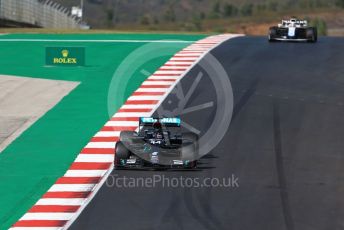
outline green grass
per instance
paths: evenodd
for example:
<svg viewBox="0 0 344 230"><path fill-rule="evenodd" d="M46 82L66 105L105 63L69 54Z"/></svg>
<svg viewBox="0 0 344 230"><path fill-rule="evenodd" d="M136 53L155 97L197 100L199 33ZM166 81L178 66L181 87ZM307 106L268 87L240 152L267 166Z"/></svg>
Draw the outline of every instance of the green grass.
<svg viewBox="0 0 344 230"><path fill-rule="evenodd" d="M188 45L187 43L149 43L151 52L144 53L147 43L95 43L89 42L81 43L57 42L1 42L2 38L46 39L133 39L144 40L173 39L194 41L205 36L199 35L119 34L71 35L27 34L12 34L10 35L0 36L0 74L15 75L29 77L82 82L81 84L52 109L28 129L0 154L0 229L7 229L30 208L55 181L58 177L62 176L82 148L86 145L89 140L103 125L109 119L109 115L116 111L130 94L137 88L146 77L139 71L143 69L149 72L153 72L179 50ZM86 47L86 67L45 67L45 46L72 46L82 46ZM138 68L131 72L114 75L115 71L127 57L131 57L126 61L126 66ZM108 93L111 80L123 83L117 87L125 90L111 91L110 107L112 111L108 111ZM157 52L162 54L156 56Z"/></svg>

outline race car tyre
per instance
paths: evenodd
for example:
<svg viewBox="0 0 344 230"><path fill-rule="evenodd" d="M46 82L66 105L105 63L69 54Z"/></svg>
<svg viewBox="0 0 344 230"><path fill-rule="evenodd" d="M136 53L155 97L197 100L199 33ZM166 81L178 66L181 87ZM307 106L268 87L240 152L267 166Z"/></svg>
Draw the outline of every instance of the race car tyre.
<svg viewBox="0 0 344 230"><path fill-rule="evenodd" d="M277 28L275 27L271 27L269 30L268 40L269 42L273 42L276 41L275 38L277 34Z"/></svg>
<svg viewBox="0 0 344 230"><path fill-rule="evenodd" d="M183 147L182 150L182 157L183 161L187 161L189 162L185 165L184 166L185 169L192 169L197 167L197 161L198 161L196 157L197 157L197 154L195 153L193 145L188 145L187 147Z"/></svg>
<svg viewBox="0 0 344 230"><path fill-rule="evenodd" d="M182 150L182 159L185 160L190 161L186 168L194 168L197 166L198 154L198 137L196 134L192 133L187 133L183 134L183 140L186 140L191 143L183 145Z"/></svg>
<svg viewBox="0 0 344 230"><path fill-rule="evenodd" d="M197 160L195 160L191 162L188 164L189 165L185 167L188 169L193 169L197 167Z"/></svg>
<svg viewBox="0 0 344 230"><path fill-rule="evenodd" d="M124 143L125 144L137 143L138 142L141 140L142 142L142 138L138 137L137 133L134 131L121 131L120 136L120 141Z"/></svg>
<svg viewBox="0 0 344 230"><path fill-rule="evenodd" d="M190 141L190 142L194 143L196 152L198 152L198 135L194 133L188 132L189 133L184 133L183 135L183 139L186 140Z"/></svg>
<svg viewBox="0 0 344 230"><path fill-rule="evenodd" d="M123 159L125 160L130 158L130 152L125 146L122 142L117 142L115 148L115 158L114 163L115 167L120 167L121 165L120 161Z"/></svg>
<svg viewBox="0 0 344 230"><path fill-rule="evenodd" d="M134 131L121 131L120 136L120 140L122 141L126 141L130 139L134 136L136 132Z"/></svg>
<svg viewBox="0 0 344 230"><path fill-rule="evenodd" d="M315 27L311 27L309 28L308 28L306 32L307 40L309 42L313 43L317 42L317 29Z"/></svg>

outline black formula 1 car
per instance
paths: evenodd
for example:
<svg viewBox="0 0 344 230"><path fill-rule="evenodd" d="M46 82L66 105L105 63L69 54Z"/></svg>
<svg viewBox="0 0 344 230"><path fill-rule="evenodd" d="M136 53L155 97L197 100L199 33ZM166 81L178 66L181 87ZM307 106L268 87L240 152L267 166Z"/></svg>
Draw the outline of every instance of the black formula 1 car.
<svg viewBox="0 0 344 230"><path fill-rule="evenodd" d="M271 27L270 27L268 36L268 40L271 42L276 41L298 41L296 42L302 41L311 42L313 43L317 41L317 28L308 26L308 22L305 20L300 20L293 18L289 20L282 20L282 23L277 26Z"/></svg>
<svg viewBox="0 0 344 230"><path fill-rule="evenodd" d="M191 169L196 167L198 155L198 136L193 133L181 133L181 122L180 118L143 118L139 118L139 128L138 132L132 131L122 131L120 134L120 139L116 144L114 165L116 169L125 168L140 168L167 169L172 168Z"/></svg>

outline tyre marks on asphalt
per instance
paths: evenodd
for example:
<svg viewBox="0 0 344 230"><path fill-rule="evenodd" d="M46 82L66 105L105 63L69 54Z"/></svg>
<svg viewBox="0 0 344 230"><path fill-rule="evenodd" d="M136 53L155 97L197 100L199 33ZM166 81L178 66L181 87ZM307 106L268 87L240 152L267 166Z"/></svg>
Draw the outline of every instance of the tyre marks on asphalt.
<svg viewBox="0 0 344 230"><path fill-rule="evenodd" d="M235 105L233 111L232 121L234 121L239 113L240 113L241 109L245 106L250 99L255 93L260 79L259 77L258 77L253 80L248 88L244 93L239 100Z"/></svg>
<svg viewBox="0 0 344 230"><path fill-rule="evenodd" d="M287 184L287 180L285 172L282 145L281 123L280 116L280 106L278 100L273 100L273 134L274 146L276 165L278 182L279 186L280 196L284 219L287 230L294 230L294 224L290 204Z"/></svg>

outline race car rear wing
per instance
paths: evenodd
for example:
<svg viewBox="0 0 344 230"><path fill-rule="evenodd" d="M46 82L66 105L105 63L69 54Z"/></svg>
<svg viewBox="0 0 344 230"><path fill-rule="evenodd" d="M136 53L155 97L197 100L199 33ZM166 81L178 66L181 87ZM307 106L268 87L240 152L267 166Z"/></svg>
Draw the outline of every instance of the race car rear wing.
<svg viewBox="0 0 344 230"><path fill-rule="evenodd" d="M181 123L181 119L179 117L167 118L162 118L144 117L140 117L139 120L139 126L150 126L154 124L154 123L159 121L162 125L169 127L180 127Z"/></svg>

